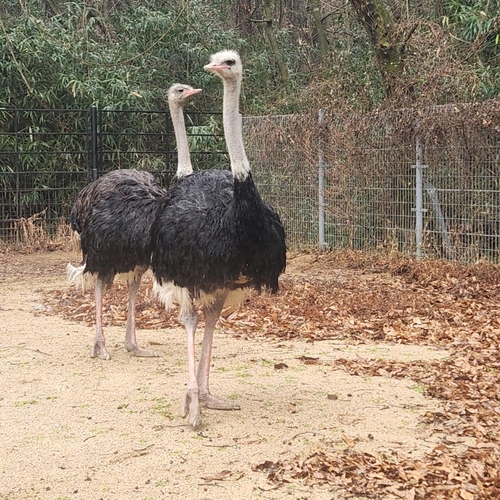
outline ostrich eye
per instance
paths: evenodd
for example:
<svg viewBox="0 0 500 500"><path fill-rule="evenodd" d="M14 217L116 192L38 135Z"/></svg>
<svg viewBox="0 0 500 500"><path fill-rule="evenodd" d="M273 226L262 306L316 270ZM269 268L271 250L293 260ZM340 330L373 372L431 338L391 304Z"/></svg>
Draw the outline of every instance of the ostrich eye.
<svg viewBox="0 0 500 500"><path fill-rule="evenodd" d="M183 93L184 89L178 89L178 93Z"/></svg>
<svg viewBox="0 0 500 500"><path fill-rule="evenodd" d="M226 63L228 66L232 66L235 65L236 61L232 59L228 60L227 59Z"/></svg>

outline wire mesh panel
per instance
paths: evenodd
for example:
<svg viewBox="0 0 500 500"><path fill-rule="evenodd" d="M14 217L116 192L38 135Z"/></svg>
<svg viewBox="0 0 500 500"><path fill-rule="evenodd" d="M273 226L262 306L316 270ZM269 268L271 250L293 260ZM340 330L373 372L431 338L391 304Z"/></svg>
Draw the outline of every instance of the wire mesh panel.
<svg viewBox="0 0 500 500"><path fill-rule="evenodd" d="M424 241L425 251L428 256L439 257L468 262L486 259L500 263L500 131L491 128L487 119L476 120L471 127L464 118L464 113L470 116L474 111L474 106L463 109L452 107L441 107L434 109L430 119L420 125L425 149L424 194L427 210L425 221ZM490 114L485 118L495 121L495 115ZM497 110L496 120L498 121L500 113L500 106Z"/></svg>
<svg viewBox="0 0 500 500"><path fill-rule="evenodd" d="M325 180L326 219L325 240L331 247L346 247L358 249L388 249L402 251L407 251L414 246L414 216L411 211L414 206L414 194L412 166L414 162L414 148L410 142L402 143L393 135L390 124L386 123L363 127L362 131L356 126L357 118L346 118L342 120L326 115L328 125L323 132L324 161L326 165Z"/></svg>
<svg viewBox="0 0 500 500"><path fill-rule="evenodd" d="M326 114L321 120L315 115L244 118L244 131L248 154L258 186L265 198L279 210L287 230L289 248L318 244L318 235L323 236L326 246L370 250L396 251L416 255L416 240L422 241L423 256L473 261L484 258L500 263L500 102L494 100L486 103L456 106L445 106L422 110L399 110L363 116L336 116ZM417 145L423 152L423 209L417 208L416 179ZM419 210L423 216L423 233L416 236L416 222ZM319 228L321 208L324 208L324 228ZM318 198L323 199L323 207L319 207Z"/></svg>
<svg viewBox="0 0 500 500"><path fill-rule="evenodd" d="M389 129L374 128L361 136L354 133L349 122L326 116L320 125L318 115L289 116L244 118L244 132L247 150L257 184L264 197L279 210L286 229L289 248L318 245L320 229L319 185L322 185L325 217L324 242L327 246L369 249L382 247L405 250L413 245L414 240L412 208L414 204L414 195L411 166L415 162L411 144L401 145L391 137ZM320 164L324 166L324 179L320 182Z"/></svg>
<svg viewBox="0 0 500 500"><path fill-rule="evenodd" d="M16 230L16 222L38 214L43 220L44 228L49 232L53 232L70 205L78 189L88 181L88 149L87 145L88 115L87 111L41 110L30 109L22 110L12 110L2 109L0 113L0 238L11 242L19 236Z"/></svg>
<svg viewBox="0 0 500 500"><path fill-rule="evenodd" d="M99 174L113 170L134 168L154 173L163 185L168 186L175 175L177 166L176 144L169 111L112 111L104 110L99 112ZM195 170L213 168L221 168L221 164L228 168L228 161L218 161L220 156L225 157L225 144L223 140L221 116L208 113L192 113L188 111L185 118L193 166Z"/></svg>
<svg viewBox="0 0 500 500"><path fill-rule="evenodd" d="M165 111L115 111L103 110L93 116L92 110L71 110L0 109L0 241L22 243L23 234L19 231L19 222L35 217L39 226L49 235L54 235L61 223L67 221L70 210L79 190L94 178L111 170L130 168L144 170L154 173L162 185L169 186L176 171L177 159L175 140L169 113ZM221 114L203 113L191 113L187 111L186 116L188 138L195 169L229 168L222 131Z"/></svg>
<svg viewBox="0 0 500 500"><path fill-rule="evenodd" d="M308 122L307 117L291 115L287 116L263 117L251 117L243 118L243 128L247 154L250 162L254 179L263 199L275 208L279 213L286 230L288 248L295 249L305 246L315 246L318 241L318 191L317 158L318 151L315 134L307 127Z"/></svg>
<svg viewBox="0 0 500 500"><path fill-rule="evenodd" d="M161 112L135 111L120 111L100 110L99 115L99 149L100 174L118 169L126 169L135 168L152 172L170 170L174 168L169 165L169 148L167 144L168 132L171 127L169 114L165 111Z"/></svg>
<svg viewBox="0 0 500 500"><path fill-rule="evenodd" d="M288 249L316 246L321 242L330 247L401 252L470 262L483 258L500 263L500 101L494 100L480 104L440 107L423 110L399 110L363 116L341 116L326 113L320 121L318 114L243 118L244 138L255 181L264 199L278 210L286 229ZM165 111L102 111L93 122L89 111L38 110L4 110L0 111L0 240L13 241L18 238L17 221L43 213L42 223L46 232L53 233L58 223L66 218L78 191L96 175L118 168L137 168L153 172L164 186L170 185L177 163L175 140L169 116ZM194 169L230 168L219 114L188 112L185 117ZM423 188L418 195L415 187L421 184Z"/></svg>

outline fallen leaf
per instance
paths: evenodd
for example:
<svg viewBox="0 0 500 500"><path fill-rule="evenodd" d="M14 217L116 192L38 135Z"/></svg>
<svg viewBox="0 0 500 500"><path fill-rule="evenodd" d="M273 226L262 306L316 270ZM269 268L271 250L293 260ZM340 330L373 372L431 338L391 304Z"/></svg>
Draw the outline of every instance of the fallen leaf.
<svg viewBox="0 0 500 500"><path fill-rule="evenodd" d="M279 370L288 368L288 365L284 363L278 363L273 365L275 370Z"/></svg>

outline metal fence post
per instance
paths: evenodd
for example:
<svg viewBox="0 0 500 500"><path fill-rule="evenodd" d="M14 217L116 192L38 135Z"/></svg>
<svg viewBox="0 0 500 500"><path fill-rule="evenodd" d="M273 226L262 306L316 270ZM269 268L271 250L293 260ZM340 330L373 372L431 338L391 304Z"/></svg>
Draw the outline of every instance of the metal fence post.
<svg viewBox="0 0 500 500"><path fill-rule="evenodd" d="M22 215L21 201L20 178L20 171L21 167L19 147L19 111L16 109L14 112L14 158L16 186L16 213L17 219L20 219Z"/></svg>
<svg viewBox="0 0 500 500"><path fill-rule="evenodd" d="M97 106L93 104L90 109L91 123L91 158L92 180L94 181L98 178L99 172L99 163L98 140L98 121Z"/></svg>
<svg viewBox="0 0 500 500"><path fill-rule="evenodd" d="M423 163L424 148L419 136L416 137L416 163L414 166L415 170L416 192L416 205L414 209L416 216L415 235L416 233L416 256L419 261L423 256L423 214L427 210L423 208L423 169L427 168Z"/></svg>
<svg viewBox="0 0 500 500"><path fill-rule="evenodd" d="M324 121L324 110L320 109L318 113L319 134L318 145L318 207L319 243L320 248L323 249L326 247L325 238L325 232L324 187L324 158L322 144L322 132Z"/></svg>

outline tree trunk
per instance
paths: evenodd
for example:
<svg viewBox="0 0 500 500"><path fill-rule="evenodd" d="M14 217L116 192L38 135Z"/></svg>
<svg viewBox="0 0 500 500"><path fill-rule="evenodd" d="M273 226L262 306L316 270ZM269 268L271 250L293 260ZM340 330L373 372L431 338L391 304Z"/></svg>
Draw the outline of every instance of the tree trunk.
<svg viewBox="0 0 500 500"><path fill-rule="evenodd" d="M383 0L350 0L355 11L357 19L365 28L370 38L385 85L388 97L392 94L395 79L401 72L403 68L402 45L401 39L396 30L392 13Z"/></svg>
<svg viewBox="0 0 500 500"><path fill-rule="evenodd" d="M319 0L310 0L310 4L311 6L314 19L315 26L319 44L322 61L324 61L328 56L328 45L325 30L322 21L322 17L320 9Z"/></svg>
<svg viewBox="0 0 500 500"><path fill-rule="evenodd" d="M281 53L279 49L273 25L273 12L270 4L270 0L262 0L262 10L264 17L264 30L270 46L271 52L276 62L280 75L281 80L283 84L287 84L289 80L288 70Z"/></svg>
<svg viewBox="0 0 500 500"><path fill-rule="evenodd" d="M253 25L251 21L252 10L252 4L251 0L236 0L234 10L235 23L237 28L242 35L248 36L253 34Z"/></svg>

